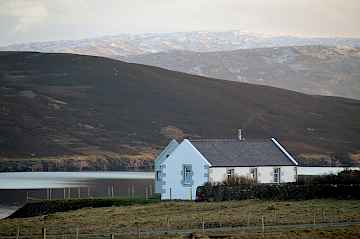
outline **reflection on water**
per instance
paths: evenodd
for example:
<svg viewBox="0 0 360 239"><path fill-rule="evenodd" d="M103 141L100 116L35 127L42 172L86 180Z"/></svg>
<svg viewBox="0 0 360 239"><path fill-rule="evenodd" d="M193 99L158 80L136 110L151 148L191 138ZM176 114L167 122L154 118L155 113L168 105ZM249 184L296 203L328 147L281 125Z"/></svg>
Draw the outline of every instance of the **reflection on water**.
<svg viewBox="0 0 360 239"><path fill-rule="evenodd" d="M15 173L0 173L0 218L14 210L15 207L29 201L49 199L109 197L142 197L151 196L154 192L154 173L150 172L17 172Z"/></svg>
<svg viewBox="0 0 360 239"><path fill-rule="evenodd" d="M4 218L10 215L18 209L18 206L1 205L0 205L0 219Z"/></svg>
<svg viewBox="0 0 360 239"><path fill-rule="evenodd" d="M89 181L104 180L118 180L122 179L131 180L149 180L154 179L154 173L150 172L13 172L11 173L0 173L0 189L30 189L53 188L76 187L80 187L88 184Z"/></svg>

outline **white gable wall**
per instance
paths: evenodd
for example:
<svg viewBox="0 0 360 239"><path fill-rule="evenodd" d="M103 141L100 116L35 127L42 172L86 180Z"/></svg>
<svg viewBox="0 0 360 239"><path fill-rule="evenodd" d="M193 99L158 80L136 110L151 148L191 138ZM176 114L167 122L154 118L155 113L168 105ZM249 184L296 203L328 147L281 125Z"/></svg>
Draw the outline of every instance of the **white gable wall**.
<svg viewBox="0 0 360 239"><path fill-rule="evenodd" d="M162 184L161 199L171 199L194 200L196 196L196 191L197 187L202 185L208 181L208 167L210 166L207 161L189 141L185 139L171 154L162 164L163 180ZM183 176L182 172L183 168L183 165L191 165L193 174L192 178L193 184L190 186L182 184Z"/></svg>
<svg viewBox="0 0 360 239"><path fill-rule="evenodd" d="M274 168L280 168L281 174L280 179L282 183L289 182L296 182L297 175L296 170L296 166L281 166L277 167L271 166L264 166L260 167L211 167L209 170L209 178L210 182L221 182L225 180L227 176L227 169L234 169L235 175L249 177L251 176L250 171L251 168L257 168L258 176L257 174L258 183L273 183L273 176Z"/></svg>
<svg viewBox="0 0 360 239"><path fill-rule="evenodd" d="M162 173L159 174L160 178L158 179L157 180L156 175L157 171L161 171L160 165L166 160L167 156L171 154L176 148L179 144L176 140L172 140L159 155L157 158L154 163L155 177L155 193L161 193L161 188L163 179L162 177Z"/></svg>

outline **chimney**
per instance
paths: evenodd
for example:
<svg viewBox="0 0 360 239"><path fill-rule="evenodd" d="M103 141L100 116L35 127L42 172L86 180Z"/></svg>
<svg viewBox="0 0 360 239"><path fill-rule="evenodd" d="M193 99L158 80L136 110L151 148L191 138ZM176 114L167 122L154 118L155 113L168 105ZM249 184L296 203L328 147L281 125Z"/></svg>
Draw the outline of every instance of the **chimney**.
<svg viewBox="0 0 360 239"><path fill-rule="evenodd" d="M238 129L238 138L240 141L244 140L244 138L242 134L242 129Z"/></svg>

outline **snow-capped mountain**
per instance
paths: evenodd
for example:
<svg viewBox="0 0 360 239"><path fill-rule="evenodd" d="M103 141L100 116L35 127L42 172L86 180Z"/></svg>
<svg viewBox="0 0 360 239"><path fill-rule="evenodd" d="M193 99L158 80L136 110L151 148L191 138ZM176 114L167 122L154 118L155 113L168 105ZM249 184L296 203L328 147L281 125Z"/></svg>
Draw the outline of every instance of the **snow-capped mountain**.
<svg viewBox="0 0 360 239"><path fill-rule="evenodd" d="M309 38L289 36L276 36L252 33L241 31L209 32L199 31L197 32L159 33L135 34L126 34L79 40L74 40L30 43L11 45L0 48L0 50L28 51L51 52L60 52L104 56L113 58L124 57L134 55L172 51L173 50L180 50L201 52L224 51L229 51L239 49L244 49L303 45L324 45L329 46L342 45L354 47L360 47L360 39L348 38Z"/></svg>
<svg viewBox="0 0 360 239"><path fill-rule="evenodd" d="M279 47L237 50L233 51L211 52L204 52L176 51L150 54L127 57L126 60L130 62L156 66L176 71L220 79L272 86L288 89L309 94L336 96L351 98L360 99L360 48L344 47L306 46L298 47Z"/></svg>
<svg viewBox="0 0 360 239"><path fill-rule="evenodd" d="M157 66L178 71L221 79L274 86L306 93L346 97L360 99L360 87L359 83L360 75L360 59L359 55L360 39L350 38L309 38L289 36L275 36L238 31L216 32L200 32L157 33L141 34L125 34L88 39L65 41L42 42L12 45L5 47L0 47L1 50L71 53L100 56L137 63Z"/></svg>

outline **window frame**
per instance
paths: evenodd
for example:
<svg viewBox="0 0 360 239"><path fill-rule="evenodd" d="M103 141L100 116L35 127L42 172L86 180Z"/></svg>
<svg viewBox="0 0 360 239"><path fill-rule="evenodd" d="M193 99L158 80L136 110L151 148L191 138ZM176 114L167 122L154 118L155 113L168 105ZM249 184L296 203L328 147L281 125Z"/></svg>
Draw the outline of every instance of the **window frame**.
<svg viewBox="0 0 360 239"><path fill-rule="evenodd" d="M184 164L182 170L182 184L187 186L191 186L193 183L193 174L192 165L188 164Z"/></svg>
<svg viewBox="0 0 360 239"><path fill-rule="evenodd" d="M258 168L256 167L251 167L250 170L250 174L251 178L255 180L256 183L258 180Z"/></svg>
<svg viewBox="0 0 360 239"><path fill-rule="evenodd" d="M156 170L155 176L156 180L157 181L161 181L161 170Z"/></svg>
<svg viewBox="0 0 360 239"><path fill-rule="evenodd" d="M277 168L273 168L273 182L276 183L280 183L281 181L281 168L279 167L275 167Z"/></svg>
<svg viewBox="0 0 360 239"><path fill-rule="evenodd" d="M235 169L233 168L228 168L227 167L226 172L227 179L230 179L234 177L235 175Z"/></svg>

